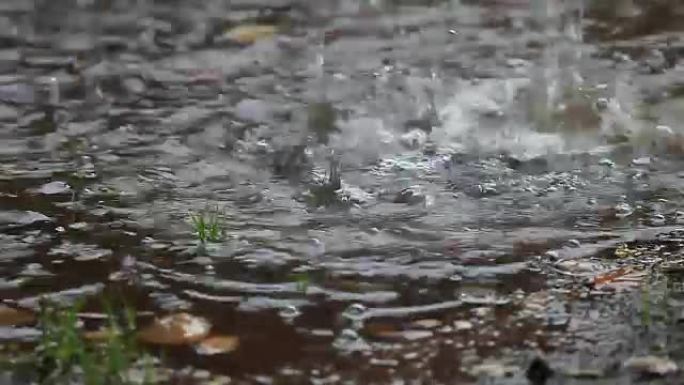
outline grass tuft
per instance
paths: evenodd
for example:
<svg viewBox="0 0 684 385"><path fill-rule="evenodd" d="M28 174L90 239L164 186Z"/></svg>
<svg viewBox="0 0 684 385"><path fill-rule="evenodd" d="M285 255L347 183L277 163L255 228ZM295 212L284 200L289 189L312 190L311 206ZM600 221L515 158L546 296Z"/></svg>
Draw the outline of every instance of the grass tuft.
<svg viewBox="0 0 684 385"><path fill-rule="evenodd" d="M299 272L301 273L292 274L291 277L296 284L297 291L302 292L300 293L306 294L308 289L311 284L311 278L309 274L305 272Z"/></svg>
<svg viewBox="0 0 684 385"><path fill-rule="evenodd" d="M212 242L218 242L222 240L224 235L223 224L221 213L219 211L218 206L212 210L207 209L195 214L190 213L190 220L193 228L193 232L201 243Z"/></svg>
<svg viewBox="0 0 684 385"><path fill-rule="evenodd" d="M41 337L35 352L38 369L39 383L45 385L76 383L87 385L132 385L151 384L155 382L152 376L149 357L138 348L135 338L135 313L127 308L123 316L117 317L109 308L106 325L96 340L91 341L84 338L78 317L79 305L68 307L46 304L42 304L40 313ZM135 376L136 371L144 374Z"/></svg>

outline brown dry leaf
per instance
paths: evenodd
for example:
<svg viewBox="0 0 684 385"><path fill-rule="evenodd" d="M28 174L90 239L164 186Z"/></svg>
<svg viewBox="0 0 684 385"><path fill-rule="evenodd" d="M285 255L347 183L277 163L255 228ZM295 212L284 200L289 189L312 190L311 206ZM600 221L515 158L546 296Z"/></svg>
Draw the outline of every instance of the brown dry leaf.
<svg viewBox="0 0 684 385"><path fill-rule="evenodd" d="M633 288L639 286L644 278L648 273L636 270L632 267L624 267L596 276L593 281L593 285L595 289L608 288L617 290Z"/></svg>
<svg viewBox="0 0 684 385"><path fill-rule="evenodd" d="M224 35L226 39L240 44L252 44L258 40L264 39L272 36L277 33L277 27L272 25L263 25L255 24L253 25L241 25L227 31L225 35Z"/></svg>
<svg viewBox="0 0 684 385"><path fill-rule="evenodd" d="M17 309L3 305L0 305L0 326L19 326L24 325L31 324L35 322L36 318L34 314L30 312L25 310Z"/></svg>
<svg viewBox="0 0 684 385"><path fill-rule="evenodd" d="M236 336L212 336L202 341L196 346L196 350L198 354L203 355L210 355L223 354L231 352L237 349L239 345L239 338Z"/></svg>
<svg viewBox="0 0 684 385"><path fill-rule="evenodd" d="M433 336L433 332L428 330L403 330L399 331L388 331L379 333L375 336L382 338L401 340L410 341L415 341L430 338Z"/></svg>
<svg viewBox="0 0 684 385"><path fill-rule="evenodd" d="M161 318L156 320L150 325L141 331L139 335L140 339L148 343L164 345L179 345L192 344L200 341L208 335L211 328L210 324L206 319L186 313L178 313Z"/></svg>
<svg viewBox="0 0 684 385"><path fill-rule="evenodd" d="M621 268L597 275L592 282L594 286L598 286L607 284L614 281L618 278L624 276L632 271L632 268L628 267L621 267Z"/></svg>

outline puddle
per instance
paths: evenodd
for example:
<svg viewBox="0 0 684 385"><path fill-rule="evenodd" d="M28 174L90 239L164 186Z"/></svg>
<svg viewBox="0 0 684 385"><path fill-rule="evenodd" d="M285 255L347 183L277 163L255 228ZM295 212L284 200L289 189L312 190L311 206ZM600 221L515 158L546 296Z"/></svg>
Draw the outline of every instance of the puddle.
<svg viewBox="0 0 684 385"><path fill-rule="evenodd" d="M251 1L163 2L118 0L105 3L57 0L0 4L0 340L1 375L14 376L3 359L13 343L26 351L40 334L34 316L42 297L66 304L84 300L84 314L103 314L102 297L119 297L137 310L148 347L172 370L199 383L449 383L631 383L643 375L658 377L659 383L678 383L683 357L677 325L682 319L680 276L684 135L682 128L682 7L677 1L407 1Z"/></svg>

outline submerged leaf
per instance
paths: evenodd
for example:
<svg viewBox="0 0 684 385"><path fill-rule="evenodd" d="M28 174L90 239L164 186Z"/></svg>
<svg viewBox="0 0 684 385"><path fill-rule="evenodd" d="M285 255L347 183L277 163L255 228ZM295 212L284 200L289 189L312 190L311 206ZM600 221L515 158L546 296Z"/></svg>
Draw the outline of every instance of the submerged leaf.
<svg viewBox="0 0 684 385"><path fill-rule="evenodd" d="M28 311L19 309L12 308L4 305L0 305L0 326L19 326L24 325L31 324L35 322L36 318L34 314Z"/></svg>
<svg viewBox="0 0 684 385"><path fill-rule="evenodd" d="M210 355L223 354L231 352L238 348L239 344L239 340L237 336L213 336L204 340L197 345L196 348L197 353L201 355Z"/></svg>
<svg viewBox="0 0 684 385"><path fill-rule="evenodd" d="M195 343L205 338L209 333L211 326L206 319L186 313L178 313L155 320L151 325L141 331L139 336L144 342L163 345L182 345Z"/></svg>

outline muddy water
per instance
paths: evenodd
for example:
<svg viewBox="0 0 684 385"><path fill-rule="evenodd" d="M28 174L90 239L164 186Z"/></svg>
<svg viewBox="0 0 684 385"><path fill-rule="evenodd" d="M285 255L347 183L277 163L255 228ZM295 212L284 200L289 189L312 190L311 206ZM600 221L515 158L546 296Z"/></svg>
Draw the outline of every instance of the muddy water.
<svg viewBox="0 0 684 385"><path fill-rule="evenodd" d="M542 356L557 373L549 381L559 383L629 383L636 378L620 366L629 356L666 355L681 363L684 352L675 327L682 308L677 277L654 269L660 262L677 260L682 209L684 134L682 6L676 1L395 1L202 1L5 1L0 6L0 298L11 307L34 309L40 295L67 302L85 296L88 312L101 312L100 296L123 298L140 312L143 324L155 316L186 312L209 319L213 334L238 336L239 348L227 354L200 356L192 346L158 349L171 367L228 376L238 383L527 383L525 372L535 356ZM589 291L586 280L622 265L652 273L626 290ZM189 215L208 208L221 211L226 238L203 246L193 234ZM29 327L7 326L0 332L0 340L17 342L35 335ZM634 239L628 254L615 248Z"/></svg>

